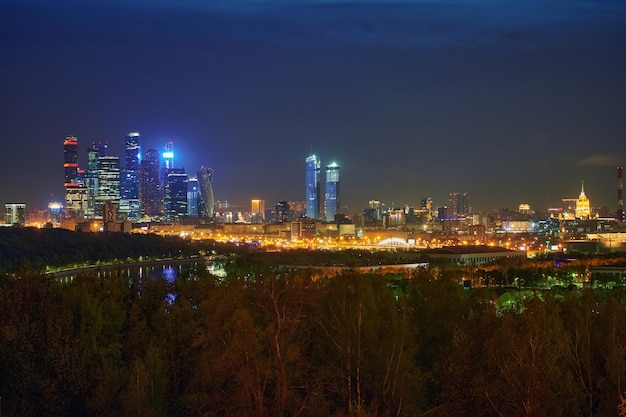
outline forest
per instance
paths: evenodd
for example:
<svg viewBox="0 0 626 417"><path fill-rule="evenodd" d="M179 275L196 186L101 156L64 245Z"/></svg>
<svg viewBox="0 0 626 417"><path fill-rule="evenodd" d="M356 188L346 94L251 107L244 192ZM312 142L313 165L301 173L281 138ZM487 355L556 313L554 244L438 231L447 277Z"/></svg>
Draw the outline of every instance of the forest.
<svg viewBox="0 0 626 417"><path fill-rule="evenodd" d="M200 268L169 282L164 279L129 279L115 275L104 277L85 275L64 284L50 280L36 270L23 269L0 277L0 415L5 416L383 416L605 416L626 415L623 397L626 389L626 295L622 287L599 289L524 290L496 288L463 289L454 271L419 270L403 276L346 273L332 278L313 280L306 271L280 272L275 266L245 261L245 254L228 266L228 277L219 279Z"/></svg>

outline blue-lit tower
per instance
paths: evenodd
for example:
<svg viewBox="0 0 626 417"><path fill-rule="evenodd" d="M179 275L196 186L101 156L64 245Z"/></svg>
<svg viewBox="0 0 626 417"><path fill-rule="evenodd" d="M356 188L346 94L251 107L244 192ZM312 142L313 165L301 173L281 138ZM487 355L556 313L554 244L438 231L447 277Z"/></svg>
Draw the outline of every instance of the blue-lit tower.
<svg viewBox="0 0 626 417"><path fill-rule="evenodd" d="M161 186L164 187L165 180L167 177L169 170L174 169L174 157L173 142L167 142L165 146L161 155L161 161L160 176Z"/></svg>
<svg viewBox="0 0 626 417"><path fill-rule="evenodd" d="M321 214L320 208L321 204L320 176L321 170L320 160L318 159L316 155L311 155L306 158L306 214L308 218L315 219L319 219Z"/></svg>
<svg viewBox="0 0 626 417"><path fill-rule="evenodd" d="M200 200L198 181L198 179L194 177L189 177L187 181L187 212L188 216L193 217L198 217L198 211Z"/></svg>
<svg viewBox="0 0 626 417"><path fill-rule="evenodd" d="M126 135L125 145L125 165L121 179L120 202L120 214L130 220L137 220L141 218L140 189L139 168L141 160L141 150L139 140L141 135L137 132L131 132Z"/></svg>
<svg viewBox="0 0 626 417"><path fill-rule="evenodd" d="M325 199L325 217L327 222L335 221L335 216L339 213L340 201L339 167L336 163L332 163L325 168L326 174Z"/></svg>

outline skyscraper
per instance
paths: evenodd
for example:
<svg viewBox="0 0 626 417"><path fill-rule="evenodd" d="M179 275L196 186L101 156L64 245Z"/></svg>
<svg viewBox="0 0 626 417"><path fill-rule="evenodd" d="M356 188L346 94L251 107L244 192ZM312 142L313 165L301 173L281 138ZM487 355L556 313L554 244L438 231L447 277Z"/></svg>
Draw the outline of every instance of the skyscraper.
<svg viewBox="0 0 626 417"><path fill-rule="evenodd" d="M64 184L66 196L65 207L65 217L82 218L85 216L87 209L88 191L84 184L79 179L78 156L78 141L76 137L72 136L67 136L64 141Z"/></svg>
<svg viewBox="0 0 626 417"><path fill-rule="evenodd" d="M126 135L125 145L125 166L122 172L120 198L120 214L130 220L138 220L141 216L141 208L139 194L140 183L139 178L139 168L141 157L141 153L139 141L140 136L138 132L131 132Z"/></svg>
<svg viewBox="0 0 626 417"><path fill-rule="evenodd" d="M104 156L98 158L98 190L97 195L95 198L95 217L102 218L104 215L104 204L114 204L119 206L120 196L120 170L119 157L115 156Z"/></svg>
<svg viewBox="0 0 626 417"><path fill-rule="evenodd" d="M164 184L168 174L169 170L174 169L174 157L173 142L167 142L161 155L160 178L159 176L161 187L164 191Z"/></svg>
<svg viewBox="0 0 626 417"><path fill-rule="evenodd" d="M457 218L460 216L464 216L468 215L470 211L469 204L469 195L467 192L463 193L453 192L449 194L448 214L453 218Z"/></svg>
<svg viewBox="0 0 626 417"><path fill-rule="evenodd" d="M165 181L164 204L164 210L165 220L173 222L179 221L180 218L187 215L187 175L185 172L184 168L172 168L168 170L167 177Z"/></svg>
<svg viewBox="0 0 626 417"><path fill-rule="evenodd" d="M290 204L286 201L281 200L276 203L275 209L276 215L276 220L275 218L276 223L285 223L289 221L290 219Z"/></svg>
<svg viewBox="0 0 626 417"><path fill-rule="evenodd" d="M575 217L579 219L589 219L591 215L590 202L588 198L586 197L584 189L584 180L581 184L581 192L578 199L576 200L575 213Z"/></svg>
<svg viewBox="0 0 626 417"><path fill-rule="evenodd" d="M198 214L200 218L212 219L214 215L214 195L212 185L213 170L207 167L202 166L197 174L201 200L199 213Z"/></svg>
<svg viewBox="0 0 626 417"><path fill-rule="evenodd" d="M95 216L95 201L98 191L98 158L107 155L107 144L102 142L93 142L91 147L87 151L87 166L85 178L88 190L87 213L87 217L93 219Z"/></svg>
<svg viewBox="0 0 626 417"><path fill-rule="evenodd" d="M159 160L159 153L157 149L147 149L145 156L141 161L139 166L140 194L140 200L143 214L150 217L157 217L162 215L163 204L162 199L162 193L160 185L159 174L160 161Z"/></svg>
<svg viewBox="0 0 626 417"><path fill-rule="evenodd" d="M333 162L325 168L326 174L325 201L325 217L327 222L335 221L335 216L339 213L340 203L339 174L339 166Z"/></svg>
<svg viewBox="0 0 626 417"><path fill-rule="evenodd" d="M306 158L306 214L308 218L315 219L319 219L321 215L321 199L320 178L321 168L320 161L316 155L311 155Z"/></svg>
<svg viewBox="0 0 626 417"><path fill-rule="evenodd" d="M187 206L188 210L187 212L188 216L193 217L198 217L198 212L200 201L199 188L198 183L198 179L194 177L188 177L187 182Z"/></svg>

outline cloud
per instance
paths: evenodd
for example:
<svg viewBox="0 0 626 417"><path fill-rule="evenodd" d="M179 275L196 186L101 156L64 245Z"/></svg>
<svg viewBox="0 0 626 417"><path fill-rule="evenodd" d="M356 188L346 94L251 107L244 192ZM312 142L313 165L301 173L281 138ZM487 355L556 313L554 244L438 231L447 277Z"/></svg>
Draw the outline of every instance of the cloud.
<svg viewBox="0 0 626 417"><path fill-rule="evenodd" d="M589 166L608 166L619 165L621 161L619 155L609 154L595 154L597 155L592 155L578 161L576 165Z"/></svg>

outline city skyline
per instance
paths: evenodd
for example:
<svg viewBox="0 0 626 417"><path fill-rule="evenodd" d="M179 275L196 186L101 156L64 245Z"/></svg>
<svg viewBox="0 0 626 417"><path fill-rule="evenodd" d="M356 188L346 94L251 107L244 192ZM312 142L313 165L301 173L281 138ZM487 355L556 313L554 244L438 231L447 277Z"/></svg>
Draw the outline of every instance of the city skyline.
<svg viewBox="0 0 626 417"><path fill-rule="evenodd" d="M84 5L63 1L50 5L40 0L5 2L0 6L1 42L6 58L0 71L2 87L0 135L9 147L0 157L5 177L19 171L23 178L0 185L3 202L24 202L29 207L45 207L50 200L64 201L63 172L59 165L60 140L74 134L82 144L108 142L108 154L123 157L125 132L140 132L144 151L174 141L179 163L193 172L202 165L212 166L215 199L243 204L256 197L268 201L304 200L302 158L310 152L320 155L324 164L335 160L341 167L342 203L359 212L373 199L395 206L418 205L423 198L432 197L435 206L445 205L451 192L468 192L475 212L529 203L535 211L561 205L561 198L576 198L582 180L592 207L603 206L616 211L616 167L624 164L624 110L626 57L626 6L619 2L570 2L510 4L462 3L390 2L375 1L281 2L232 1L203 5L189 1L183 5L165 0L153 7L141 2ZM86 168L85 148L80 149L81 168Z"/></svg>

